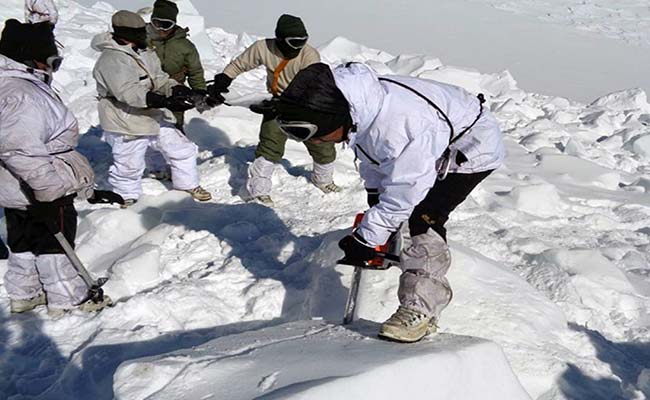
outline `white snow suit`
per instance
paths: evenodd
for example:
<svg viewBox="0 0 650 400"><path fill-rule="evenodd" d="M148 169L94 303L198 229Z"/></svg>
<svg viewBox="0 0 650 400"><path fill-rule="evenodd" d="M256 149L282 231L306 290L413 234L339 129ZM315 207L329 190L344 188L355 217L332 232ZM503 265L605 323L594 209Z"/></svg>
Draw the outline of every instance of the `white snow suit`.
<svg viewBox="0 0 650 400"><path fill-rule="evenodd" d="M94 182L94 174L86 158L74 150L77 145L79 133L76 119L50 87L43 81L48 77L43 73L0 55L0 206L5 208L7 213L23 213L30 202L20 184L28 186L37 201L49 202L74 194L83 199L91 195ZM9 246L11 250L5 281L5 287L11 299L22 300L36 297L44 290L47 295L49 307L68 308L79 303L87 293L87 287L64 254L36 254L26 250L24 236L52 235L45 229L38 232L18 232L24 229L24 224L13 225L8 223ZM76 215L73 206L69 204L72 214L72 228L76 229ZM42 242L53 241L52 237L43 237Z"/></svg>
<svg viewBox="0 0 650 400"><path fill-rule="evenodd" d="M437 165L450 142L450 129L440 113L422 98L404 87L380 79L372 70L360 63L337 67L334 71L336 83L350 104L352 118L357 131L350 134L350 145L360 161L359 170L366 188L379 190L379 203L369 209L356 231L372 246L381 245L406 221L436 183ZM446 241L432 229L413 237L413 244L403 251L401 266L404 272L400 282L399 296L402 305L436 318L451 298L451 292L444 276L451 264ZM450 172L460 174L473 174L494 170L502 164L505 152L498 123L488 110L484 109L476 124L452 146L466 156L467 161L458 165L455 158L451 160ZM480 103L477 97L456 86L410 77L389 76L385 78L400 82L416 90L438 106L448 116L456 133L473 124L480 112Z"/></svg>
<svg viewBox="0 0 650 400"><path fill-rule="evenodd" d="M25 18L26 22L33 23L48 22L53 25L56 25L58 18L58 11L53 0L25 0Z"/></svg>
<svg viewBox="0 0 650 400"><path fill-rule="evenodd" d="M150 90L169 97L172 87L179 84L163 71L156 53L150 49L135 52L131 45L121 45L113 40L111 33L101 33L92 39L92 49L102 52L93 70L99 96L99 111L100 123L105 133L104 138L112 147L114 164L110 167L108 180L115 192L127 199L138 199L142 192L141 178L145 168L145 150L150 146L161 152L172 168L172 181L175 189L186 190L200 186L196 162L198 147L173 126L174 118L169 110L148 108L145 97Z"/></svg>

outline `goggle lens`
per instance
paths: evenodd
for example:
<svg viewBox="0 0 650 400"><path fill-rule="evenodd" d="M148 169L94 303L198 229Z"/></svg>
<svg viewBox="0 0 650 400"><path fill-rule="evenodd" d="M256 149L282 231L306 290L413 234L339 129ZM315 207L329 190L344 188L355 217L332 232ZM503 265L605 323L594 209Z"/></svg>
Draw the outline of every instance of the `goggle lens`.
<svg viewBox="0 0 650 400"><path fill-rule="evenodd" d="M171 20L157 18L153 18L152 17L151 22L155 28L162 31L166 31L170 30L176 26L175 22Z"/></svg>
<svg viewBox="0 0 650 400"><path fill-rule="evenodd" d="M288 46L289 45L291 48L296 49L302 49L306 44L308 40L308 37L289 37L284 39Z"/></svg>
<svg viewBox="0 0 650 400"><path fill-rule="evenodd" d="M315 135L319 128L315 125L307 122L284 121L280 120L276 120L282 132L290 138L299 142L303 142L311 138Z"/></svg>
<svg viewBox="0 0 650 400"><path fill-rule="evenodd" d="M63 57L59 56L51 56L47 58L46 62L47 64L50 68L52 72L57 72L60 68L63 61Z"/></svg>

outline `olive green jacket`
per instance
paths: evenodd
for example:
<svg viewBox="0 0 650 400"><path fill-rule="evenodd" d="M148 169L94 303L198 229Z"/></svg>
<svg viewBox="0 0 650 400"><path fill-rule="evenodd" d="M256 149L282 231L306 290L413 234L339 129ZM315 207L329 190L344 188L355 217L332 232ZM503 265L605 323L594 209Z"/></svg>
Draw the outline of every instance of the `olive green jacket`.
<svg viewBox="0 0 650 400"><path fill-rule="evenodd" d="M162 68L169 76L183 85L187 80L191 88L197 90L206 90L206 85L204 74L204 70L201 63L199 54L194 44L188 39L187 34L190 29L178 27L170 37L163 39L158 36L154 29L149 27L148 31L150 44L154 49L158 56L161 62Z"/></svg>

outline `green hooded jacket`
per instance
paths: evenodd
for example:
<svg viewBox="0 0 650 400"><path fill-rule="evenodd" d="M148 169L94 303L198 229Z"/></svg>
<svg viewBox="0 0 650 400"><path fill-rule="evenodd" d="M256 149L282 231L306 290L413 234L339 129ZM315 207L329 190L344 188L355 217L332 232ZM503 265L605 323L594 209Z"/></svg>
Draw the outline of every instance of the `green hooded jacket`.
<svg viewBox="0 0 650 400"><path fill-rule="evenodd" d="M177 27L170 37L162 39L154 32L155 30L148 27L151 48L153 47L161 62L162 68L170 77L182 84L187 80L191 88L197 90L206 90L206 84L204 73L199 54L194 44L187 38L189 29Z"/></svg>

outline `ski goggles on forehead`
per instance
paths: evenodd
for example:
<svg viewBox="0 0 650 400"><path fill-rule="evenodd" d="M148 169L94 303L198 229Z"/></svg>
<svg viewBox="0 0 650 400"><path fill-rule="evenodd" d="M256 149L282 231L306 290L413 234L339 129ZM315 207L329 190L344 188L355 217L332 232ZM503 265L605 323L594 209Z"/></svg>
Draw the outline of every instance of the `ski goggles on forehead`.
<svg viewBox="0 0 650 400"><path fill-rule="evenodd" d="M56 55L58 56L51 56L46 59L46 63L51 70L53 72L57 72L60 68L63 61L63 57Z"/></svg>
<svg viewBox="0 0 650 400"><path fill-rule="evenodd" d="M172 20L154 17L151 20L152 25L157 29L161 31L166 31L170 30L176 26L176 22Z"/></svg>
<svg viewBox="0 0 650 400"><path fill-rule="evenodd" d="M294 49L301 49L304 47L308 40L308 36L303 36L305 37L290 37L284 38L285 43L290 47Z"/></svg>
<svg viewBox="0 0 650 400"><path fill-rule="evenodd" d="M276 121L280 129L287 137L291 139L299 142L303 142L308 140L312 138L318 131L318 127L314 124L308 122L300 121L286 121L276 118Z"/></svg>

